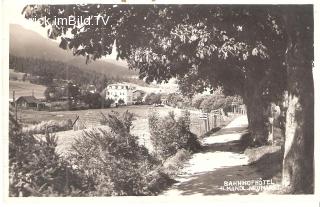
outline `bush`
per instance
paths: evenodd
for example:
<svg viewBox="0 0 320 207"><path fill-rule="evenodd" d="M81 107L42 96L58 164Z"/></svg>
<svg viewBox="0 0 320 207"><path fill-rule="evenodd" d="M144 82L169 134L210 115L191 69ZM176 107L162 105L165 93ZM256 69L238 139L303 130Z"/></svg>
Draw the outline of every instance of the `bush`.
<svg viewBox="0 0 320 207"><path fill-rule="evenodd" d="M48 107L50 111L64 111L69 110L70 106L68 101L54 101L56 102L52 102L48 104L47 103L47 107Z"/></svg>
<svg viewBox="0 0 320 207"><path fill-rule="evenodd" d="M200 149L200 145L197 139L196 135L190 132L190 127L189 129L190 121L190 116L189 112L185 112L183 116L178 118L177 121L173 112L170 112L168 116L160 119L159 115L155 112L149 116L149 125L151 137L151 140L155 150L155 152L160 158L160 159L164 160L173 155L176 154L179 149L185 149L190 150L194 152Z"/></svg>
<svg viewBox="0 0 320 207"><path fill-rule="evenodd" d="M205 97L203 96L197 96L199 97L194 97L192 101L192 105L191 103L192 107L193 107L197 109L201 109L200 108L201 103L205 100Z"/></svg>
<svg viewBox="0 0 320 207"><path fill-rule="evenodd" d="M57 121L53 120L47 121L43 121L36 125L34 125L27 127L22 128L22 132L26 133L35 134L44 134L48 131L49 132L55 132L71 130L72 128L72 122L70 119L66 121Z"/></svg>
<svg viewBox="0 0 320 207"><path fill-rule="evenodd" d="M101 108L101 107L103 103L103 99L99 93L91 93L89 92L85 94L82 97L82 101L91 109L96 109Z"/></svg>
<svg viewBox="0 0 320 207"><path fill-rule="evenodd" d="M214 110L221 108L226 112L231 110L232 109L231 105L234 97L227 96L227 97L223 95L213 95L205 98L204 98L199 107L199 108L208 113ZM197 105L200 101L201 99L199 98L198 100L194 100L195 103L193 104Z"/></svg>
<svg viewBox="0 0 320 207"><path fill-rule="evenodd" d="M104 123L110 127L110 130L104 130L100 129L84 132L83 136L78 138L72 148L75 151L70 155L70 159L74 160L76 166L86 171L86 175L93 181L95 188L90 195L99 196L124 195L150 195L154 193L149 188L149 183L145 175L151 172L159 162L150 155L145 147L138 144L138 137L134 136L129 133L133 118L132 114L128 112L124 113L121 117L117 112L113 112L104 118Z"/></svg>
<svg viewBox="0 0 320 207"><path fill-rule="evenodd" d="M175 176L183 166L183 163L191 157L191 153L187 150L183 149L179 149L176 154L168 158L163 164L163 166L161 170L163 172L167 175L171 177Z"/></svg>
<svg viewBox="0 0 320 207"><path fill-rule="evenodd" d="M9 196L100 196L123 195L155 195L163 189L174 182L170 177L160 170L161 162L154 157L150 155L145 147L138 144L138 138L129 133L132 123L133 115L127 111L120 116L118 113L114 112L105 117L105 124L109 125L109 130L104 129L88 131L84 132L83 136L76 139L72 147L72 151L64 157L60 157L54 150L57 145L57 141L55 137L46 133L45 140L40 140L36 139L30 134L22 133L20 125L15 121L11 112L9 118L10 122L9 135L10 139L9 148Z"/></svg>
<svg viewBox="0 0 320 207"><path fill-rule="evenodd" d="M161 104L161 96L162 95L158 94L151 93L149 94L145 97L145 103L150 105L153 104Z"/></svg>
<svg viewBox="0 0 320 207"><path fill-rule="evenodd" d="M85 192L83 187L84 186L84 179L80 177L72 167L70 163L62 158L55 152L56 142L56 138L46 133L45 140L38 140L29 134L22 133L19 124L10 116L9 147L9 196L78 196Z"/></svg>
<svg viewBox="0 0 320 207"><path fill-rule="evenodd" d="M110 108L111 106L114 102L114 100L109 98L108 97L105 101L104 99L104 108Z"/></svg>
<svg viewBox="0 0 320 207"><path fill-rule="evenodd" d="M191 104L190 100L186 97L183 96L183 95L175 93L170 93L167 98L166 100L168 105L174 107L182 108L185 107L190 107L191 105Z"/></svg>

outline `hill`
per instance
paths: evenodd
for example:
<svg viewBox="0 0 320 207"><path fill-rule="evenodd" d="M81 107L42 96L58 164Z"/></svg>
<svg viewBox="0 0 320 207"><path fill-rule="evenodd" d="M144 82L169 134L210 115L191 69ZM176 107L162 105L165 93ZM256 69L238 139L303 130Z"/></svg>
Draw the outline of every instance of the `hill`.
<svg viewBox="0 0 320 207"><path fill-rule="evenodd" d="M26 29L20 25L14 24L10 24L10 41L9 45L10 49L10 55L21 57L26 57L42 59L63 62L79 68L88 72L93 71L109 76L116 77L130 77L138 74L136 71L129 70L128 68L123 66L119 64L115 64L114 65L115 61L98 60L87 64L85 62L85 58L81 56L73 56L72 52L64 50L58 47L58 43L42 36L36 32Z"/></svg>
<svg viewBox="0 0 320 207"><path fill-rule="evenodd" d="M28 82L16 81L10 80L9 83L9 99L11 100L13 97L13 91L15 91L15 95L16 99L20 97L21 96L29 96L33 95L37 98L44 98L44 92L46 88L45 86L33 84Z"/></svg>

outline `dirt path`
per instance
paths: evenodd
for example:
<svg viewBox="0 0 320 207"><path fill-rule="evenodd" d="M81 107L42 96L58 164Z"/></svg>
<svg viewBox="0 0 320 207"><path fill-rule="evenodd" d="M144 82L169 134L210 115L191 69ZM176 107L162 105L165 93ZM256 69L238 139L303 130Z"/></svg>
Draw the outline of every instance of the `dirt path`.
<svg viewBox="0 0 320 207"><path fill-rule="evenodd" d="M169 189L160 194L164 196L189 195L210 195L233 194L256 194L259 192L252 190L238 190L234 191L231 189L227 190L223 187L225 181L257 180L264 177L263 173L258 170L256 166L249 165L248 157L243 152L246 147L241 139L242 134L246 132L247 124L247 120L246 116L240 116L234 120L228 125L213 135L212 135L201 140L204 149L201 153L197 153L188 161L180 174L174 180L179 181Z"/></svg>

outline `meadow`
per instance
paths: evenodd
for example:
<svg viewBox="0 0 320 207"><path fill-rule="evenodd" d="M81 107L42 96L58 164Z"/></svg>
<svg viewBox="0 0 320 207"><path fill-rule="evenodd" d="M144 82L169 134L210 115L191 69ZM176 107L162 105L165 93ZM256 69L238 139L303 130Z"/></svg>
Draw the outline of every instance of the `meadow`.
<svg viewBox="0 0 320 207"><path fill-rule="evenodd" d="M10 80L9 83L9 98L12 99L13 97L13 91L15 91L15 95L16 99L20 97L21 96L31 96L32 94L37 98L44 98L44 92L46 88L45 86L33 84L27 81L23 82L24 81L18 81Z"/></svg>

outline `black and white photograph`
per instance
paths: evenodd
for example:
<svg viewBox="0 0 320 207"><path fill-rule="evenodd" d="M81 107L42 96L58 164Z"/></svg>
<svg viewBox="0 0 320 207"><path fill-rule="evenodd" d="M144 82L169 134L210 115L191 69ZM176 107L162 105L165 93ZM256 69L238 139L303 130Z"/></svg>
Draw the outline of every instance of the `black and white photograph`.
<svg viewBox="0 0 320 207"><path fill-rule="evenodd" d="M7 8L10 15L8 29L8 64L6 68L8 75L7 108L8 132L7 183L6 195L10 198L15 197L104 197L151 196L163 198L195 196L202 197L240 195L315 195L315 185L315 150L314 36L314 4L158 4L154 1L149 1L145 4L135 4L119 0L119 4L98 3L32 4L21 2Z"/></svg>

